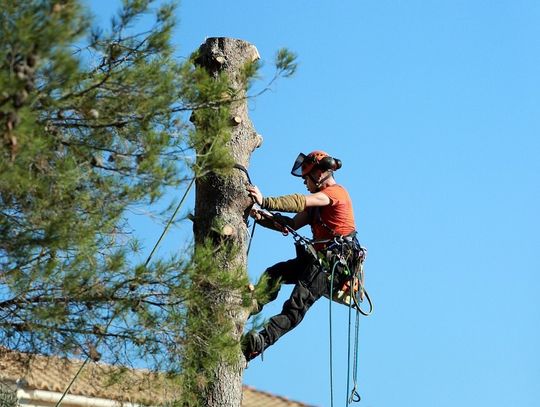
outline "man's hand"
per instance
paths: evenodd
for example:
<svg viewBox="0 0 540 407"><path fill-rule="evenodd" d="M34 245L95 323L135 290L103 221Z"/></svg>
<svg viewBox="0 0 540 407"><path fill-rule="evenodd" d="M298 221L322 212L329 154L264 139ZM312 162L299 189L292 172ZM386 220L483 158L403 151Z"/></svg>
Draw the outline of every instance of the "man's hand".
<svg viewBox="0 0 540 407"><path fill-rule="evenodd" d="M263 196L257 186L253 185L250 185L246 187L246 189L250 197L259 205L262 205L263 200Z"/></svg>
<svg viewBox="0 0 540 407"><path fill-rule="evenodd" d="M283 225L288 223L283 220L287 218L278 213L272 214L266 212L258 209L252 208L250 211L250 216L256 220L260 224L265 227L275 230L279 231L285 236L289 234L287 227Z"/></svg>
<svg viewBox="0 0 540 407"><path fill-rule="evenodd" d="M252 208L250 211L250 216L257 221L259 221L264 218L260 210L258 209Z"/></svg>
<svg viewBox="0 0 540 407"><path fill-rule="evenodd" d="M287 227L294 228L294 222L291 218L284 216L283 215L279 213L275 213L272 218L273 222L277 229L281 231L284 236L288 235L289 231Z"/></svg>

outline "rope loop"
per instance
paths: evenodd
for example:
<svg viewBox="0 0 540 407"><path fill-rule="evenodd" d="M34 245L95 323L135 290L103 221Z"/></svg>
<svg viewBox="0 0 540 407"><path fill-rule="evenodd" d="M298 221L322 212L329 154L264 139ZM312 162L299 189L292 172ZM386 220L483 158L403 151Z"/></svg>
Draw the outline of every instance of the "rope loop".
<svg viewBox="0 0 540 407"><path fill-rule="evenodd" d="M348 400L348 404L356 403L361 401L361 397L357 390L356 391L356 386L352 391L350 396Z"/></svg>

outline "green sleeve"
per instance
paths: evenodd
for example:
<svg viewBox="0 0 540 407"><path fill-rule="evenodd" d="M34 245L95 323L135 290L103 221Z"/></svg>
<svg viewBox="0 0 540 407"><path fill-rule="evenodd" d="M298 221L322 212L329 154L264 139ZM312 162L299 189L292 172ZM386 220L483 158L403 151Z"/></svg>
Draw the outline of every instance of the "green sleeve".
<svg viewBox="0 0 540 407"><path fill-rule="evenodd" d="M306 197L301 194L293 194L277 197L264 197L261 207L268 210L273 211L293 212L298 213L303 211L306 207Z"/></svg>

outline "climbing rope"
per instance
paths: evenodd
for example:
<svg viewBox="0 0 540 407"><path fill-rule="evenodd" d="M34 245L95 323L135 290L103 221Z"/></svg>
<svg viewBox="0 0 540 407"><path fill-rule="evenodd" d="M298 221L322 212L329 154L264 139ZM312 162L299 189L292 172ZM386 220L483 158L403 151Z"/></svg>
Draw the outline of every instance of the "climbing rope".
<svg viewBox="0 0 540 407"><path fill-rule="evenodd" d="M368 292L365 288L364 281L364 262L367 256L367 249L363 247L360 247L361 252L361 256L359 265L359 269L357 275L359 286L359 290L357 295L352 296L354 303L356 309L364 316L369 316L373 313L374 307L373 303L370 297ZM368 304L369 307L367 311L364 311L359 303L363 302L364 296Z"/></svg>
<svg viewBox="0 0 540 407"><path fill-rule="evenodd" d="M145 263L145 267L147 267L163 238L165 236L174 220L180 208L183 204L189 193L195 181L195 177L192 179L175 210L171 216L163 231L154 246L147 259ZM81 365L55 405L55 407L59 407L59 406L84 368L90 360L90 355L88 355ZM104 331L106 333L117 313L113 313L113 315L109 319ZM95 344L95 348L97 348L101 342L104 336L100 336L97 340Z"/></svg>
<svg viewBox="0 0 540 407"><path fill-rule="evenodd" d="M248 243L248 245L246 253L246 257L250 255L249 254L251 246L255 231L256 225L257 224L254 220L251 231L250 236Z"/></svg>
<svg viewBox="0 0 540 407"><path fill-rule="evenodd" d="M349 300L349 321L347 335L347 402L344 404L350 404L349 399L350 399L349 395L351 371L351 327L352 305ZM351 275L351 278L349 282L350 287L354 287L354 276ZM354 387L356 389L356 382ZM358 315L358 311L356 314Z"/></svg>
<svg viewBox="0 0 540 407"><path fill-rule="evenodd" d="M153 248L145 263L145 267L148 265L153 255L157 249L163 238L168 231L176 216L179 210L183 204L189 193L195 181L195 176L191 181L189 185L176 208L163 231Z"/></svg>
<svg viewBox="0 0 540 407"><path fill-rule="evenodd" d="M246 252L246 257L250 255L249 254L252 242L254 235L257 222L254 220L248 243L247 251ZM246 168L242 165L237 163L235 163L233 167L241 171L245 174L250 185L253 185L249 173ZM251 195L251 199L254 205L255 204L256 204L255 198Z"/></svg>
<svg viewBox="0 0 540 407"><path fill-rule="evenodd" d="M358 391L358 377L359 333L359 327L360 315L369 316L373 311L373 304L364 286L364 277L363 264L366 257L366 249L360 246L361 254L359 260L358 269L353 274L346 263L346 270L351 277L350 284L349 313L348 335L347 386L347 404L361 401L361 397ZM356 312L355 318L354 341L352 348L352 361L351 360L351 330L352 320L351 316L353 307ZM369 304L369 309L367 312L362 309L360 304L365 296ZM351 381L350 368L352 362L352 381L353 387L351 391L349 385ZM354 292L355 283L358 283L358 291Z"/></svg>
<svg viewBox="0 0 540 407"><path fill-rule="evenodd" d="M332 304L334 297L334 282L336 275L336 268L341 263L344 267L343 273L349 276L349 294L342 303L348 306L348 327L347 336L348 340L347 349L347 376L346 405L361 401L361 397L358 391L359 326L360 315L369 316L373 310L373 305L363 286L363 261L365 260L366 250L361 247L362 252L359 258L360 263L355 267L355 272L351 272L345 253L343 244L341 245L340 252L335 252L333 256L334 260L331 269L330 277L329 310L329 323L330 387L331 406L333 406L333 396L334 392L333 385L333 342L332 313ZM365 296L371 306L367 312L359 306ZM352 312L355 311L355 319L354 336L352 333ZM352 384L351 381L351 365L352 367ZM355 286L359 288L355 292Z"/></svg>
<svg viewBox="0 0 540 407"><path fill-rule="evenodd" d="M332 306L333 286L336 266L339 264L336 260L331 270L330 283L329 320L329 361L330 367L329 371L330 377L330 399L331 403L329 404L333 407L333 398L334 400L333 393L333 342L332 337L333 339L332 330Z"/></svg>
<svg viewBox="0 0 540 407"><path fill-rule="evenodd" d="M353 351L353 369L352 378L353 388L350 393L346 392L349 394L348 403L359 402L361 401L361 397L357 390L358 384L357 380L358 368L358 357L359 333L359 329L360 313L356 311L355 332ZM348 364L350 367L350 352L348 358ZM350 342L350 333L349 335L349 344ZM349 374L348 376L348 384L349 382Z"/></svg>
<svg viewBox="0 0 540 407"><path fill-rule="evenodd" d="M352 379L353 388L350 391L350 386L351 348L351 318L354 301L353 299L361 295L362 288L360 287L358 294L353 292L349 301L348 338L348 347L347 370L347 405L352 403L362 401L357 389L358 386L357 381L358 357L359 333L360 308L356 308L355 322L354 345L352 349L353 356L352 361L353 368ZM356 277L351 273L350 287L354 287L354 281Z"/></svg>

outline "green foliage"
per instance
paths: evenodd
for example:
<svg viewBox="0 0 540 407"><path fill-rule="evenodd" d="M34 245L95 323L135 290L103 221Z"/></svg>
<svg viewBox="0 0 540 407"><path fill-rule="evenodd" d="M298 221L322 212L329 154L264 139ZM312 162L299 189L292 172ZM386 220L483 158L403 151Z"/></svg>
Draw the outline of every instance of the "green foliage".
<svg viewBox="0 0 540 407"><path fill-rule="evenodd" d="M255 289L252 295L254 299L258 302L258 304L264 305L268 303L270 299L275 292L279 291L281 284L281 279L274 280L270 279L266 274L263 274L258 282L255 286Z"/></svg>
<svg viewBox="0 0 540 407"><path fill-rule="evenodd" d="M183 75L186 79L181 85L180 91L190 102L191 106L194 110L190 120L196 125L189 133L189 144L197 153L197 157L191 164L191 168L196 177L202 177L210 171L220 174L231 169L234 163L226 147L225 143L230 140L229 108L234 95L230 88L227 77L223 75L212 77L201 67L193 65L185 65L183 69ZM191 57L192 61L196 59L196 53Z"/></svg>
<svg viewBox="0 0 540 407"><path fill-rule="evenodd" d="M265 88L264 88L250 97L257 97L271 89L272 84L280 78L288 78L294 75L297 68L296 55L292 52L282 47L276 54L274 62L275 71L273 76ZM258 62L247 65L244 69L244 75L252 78L256 78L255 68L259 66ZM248 86L251 84L252 79L248 79L246 82Z"/></svg>
<svg viewBox="0 0 540 407"><path fill-rule="evenodd" d="M282 76L286 78L292 76L296 72L297 66L296 59L297 55L288 50L282 47L277 53L275 59L275 65L278 72L280 76Z"/></svg>
<svg viewBox="0 0 540 407"><path fill-rule="evenodd" d="M191 284L186 304L190 311L185 321L184 332L188 340L182 350L182 379L183 383L182 406L198 406L202 404L200 398L204 396L206 388L215 378L217 364L224 361L230 364L237 362L239 353L239 345L237 340L232 336L235 329L233 320L230 313L234 308L242 305L238 303L232 304L222 300L232 293L240 293L246 290L248 283L247 275L243 269L224 269L224 265L233 263L237 255L237 250L234 245L225 243L217 247L213 240L208 239L196 247L195 254L189 272Z"/></svg>
<svg viewBox="0 0 540 407"><path fill-rule="evenodd" d="M258 74L261 64L259 60L256 60L251 62L247 62L239 72L239 80L245 84L246 89L250 88L255 80L261 78Z"/></svg>
<svg viewBox="0 0 540 407"><path fill-rule="evenodd" d="M175 24L173 4L161 4L152 12L153 0L127 0L108 28L92 27L90 15L77 0L0 0L0 229L0 342L5 346L22 351L80 356L115 363L145 362L147 366L178 374L181 354L184 377L188 405L196 405L195 391L211 383L217 360L235 361L239 353L238 343L232 336L231 305L220 301L229 293L246 296L247 277L244 269L222 268L238 256L238 248L228 243L211 241L192 247L188 244L181 256L142 262L140 242L133 238L127 212L135 207L155 203L169 187L178 187L189 178L228 174L234 163L225 144L230 140L230 106L240 99L225 75L211 75L193 63L196 55L181 64L175 59L170 37ZM294 55L282 49L276 59L276 78L291 76L296 68ZM248 88L257 76L258 62L245 65L238 79ZM139 17L152 13L155 19L146 30L139 30ZM239 299L234 307L246 306L248 297Z"/></svg>
<svg viewBox="0 0 540 407"><path fill-rule="evenodd" d="M180 336L175 319L184 295L185 279L180 274L186 260L179 258L158 261L146 267L135 260L140 245L131 237L125 209L156 201L169 186L177 186L190 174L189 163L182 162L189 144L188 126L184 121L181 106L190 104L198 82L190 62L181 65L174 58L170 38L174 23L174 5L162 4L156 11L154 24L141 35L132 32L140 16L149 13L151 1L124 1L124 7L107 30L91 28L89 15L77 1L34 1L16 2L1 0L0 35L0 302L0 339L3 344L24 351L79 353L88 354L100 341L108 350L109 361L122 354L148 355L156 361L177 344L171 339ZM206 101L218 98L209 92Z"/></svg>

